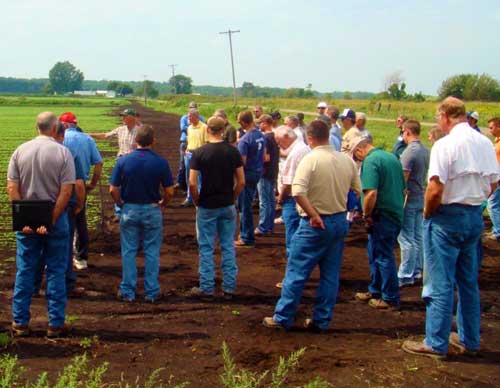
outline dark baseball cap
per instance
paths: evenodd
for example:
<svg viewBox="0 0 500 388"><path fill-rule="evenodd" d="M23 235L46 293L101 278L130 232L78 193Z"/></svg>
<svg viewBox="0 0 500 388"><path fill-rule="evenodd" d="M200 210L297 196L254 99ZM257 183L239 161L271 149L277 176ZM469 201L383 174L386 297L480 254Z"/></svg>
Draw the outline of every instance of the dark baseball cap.
<svg viewBox="0 0 500 388"><path fill-rule="evenodd" d="M356 116L355 112L351 109L350 108L345 108L340 116L340 119L343 120L346 118L351 118L354 122L356 118Z"/></svg>
<svg viewBox="0 0 500 388"><path fill-rule="evenodd" d="M133 109L132 108L128 108L124 110L120 113L120 116L132 116L136 117L138 116L137 112Z"/></svg>

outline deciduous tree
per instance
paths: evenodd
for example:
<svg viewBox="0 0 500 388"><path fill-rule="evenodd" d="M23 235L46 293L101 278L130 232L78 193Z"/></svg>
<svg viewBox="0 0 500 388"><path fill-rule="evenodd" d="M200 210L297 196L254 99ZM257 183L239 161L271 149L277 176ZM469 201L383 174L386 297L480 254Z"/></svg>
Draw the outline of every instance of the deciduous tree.
<svg viewBox="0 0 500 388"><path fill-rule="evenodd" d="M68 60L63 62L57 62L52 68L49 72L49 80L51 87L53 91L60 94L70 92L81 89L84 78L84 74L72 64Z"/></svg>

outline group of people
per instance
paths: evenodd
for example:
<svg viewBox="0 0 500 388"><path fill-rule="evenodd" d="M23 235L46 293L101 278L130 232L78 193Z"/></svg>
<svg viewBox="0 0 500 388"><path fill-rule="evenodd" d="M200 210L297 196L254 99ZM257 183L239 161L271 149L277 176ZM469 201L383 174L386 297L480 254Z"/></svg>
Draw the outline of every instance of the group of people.
<svg viewBox="0 0 500 388"><path fill-rule="evenodd" d="M373 146L373 136L366 129L367 115L347 108L342 111L321 101L317 106L318 115L306 126L303 114L287 116L282 126L280 112L265 113L261 106L239 112L237 119L240 129L233 128L223 110L219 109L207 120L201 116L194 101L180 121L180 163L175 186L168 161L151 150L155 141L154 128L141 124L134 109L123 110L123 126L110 132L90 135L97 139L118 136L118 157L110 179L110 192L119 214L123 273L118 296L124 302L135 301L137 284L136 254L141 245L145 256L145 302L155 302L159 297L159 255L162 238L162 210L173 196L174 188L187 191L184 206L196 206L196 229L199 251L199 285L189 292L193 296L208 300L215 296L214 246L217 239L221 248L223 280L221 294L227 300L235 295L237 276L236 249L254 247L258 238L273 234L277 209L281 209L281 216L285 225L286 271L278 285L282 292L273 315L263 319L264 326L271 328L288 328L292 326L305 283L316 266L321 270L313 316L303 323L311 331L325 331L330 325L337 296L345 236L354 217L362 217L368 234L368 257L370 281L367 291L356 293L355 298L377 309L400 310L400 288L423 282L423 298L426 305L426 336L423 342L405 341L403 348L407 352L435 357L445 357L450 342L464 353L475 353L479 347L479 301L478 276L483 205L488 201L493 228L489 238L500 239L499 195L495 191L499 175L500 151L500 117L489 120L490 133L495 137L495 148L477 126L478 112L467 112L462 101L449 96L437 108L437 125L429 130L430 152L421 141L421 124L402 115L396 120L399 136L391 153ZM72 234L85 202L85 192L92 189L99 178L102 159L92 151L95 145L91 137L79 131L74 115L68 112L60 117L66 137L62 145L57 143L58 121L52 113L39 114L37 126L41 136L17 148L9 164L8 183L10 199L51 199L55 203L52 231L26 229L16 235L18 245L16 282L13 301L13 331L21 336L29 332L29 308L38 275L44 268L47 275L46 295L49 307L49 335L57 335L64 331L64 308L69 285L61 268L72 271L74 252ZM455 285L458 290L457 333L450 333ZM252 207L257 197L259 201L259 221L255 226ZM401 250L401 263L398 271L394 252L397 240ZM38 165L53 173L42 175L33 168ZM91 182L85 186L92 164L95 170ZM88 144L88 151L82 152L77 144ZM238 215L240 231L235 241ZM80 140L69 140L77 132Z"/></svg>

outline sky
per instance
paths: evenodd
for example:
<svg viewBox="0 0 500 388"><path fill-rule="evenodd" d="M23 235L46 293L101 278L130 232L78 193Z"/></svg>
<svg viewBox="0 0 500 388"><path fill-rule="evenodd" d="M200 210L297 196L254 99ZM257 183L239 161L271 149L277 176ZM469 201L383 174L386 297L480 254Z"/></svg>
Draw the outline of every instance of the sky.
<svg viewBox="0 0 500 388"><path fill-rule="evenodd" d="M129 80L143 80L168 81L171 75L170 64L176 64L175 72L191 77L195 85L232 86L228 36L218 33L229 29L241 31L233 36L236 83L239 87L246 80L260 86L283 87L305 87L310 83L313 89L323 92L350 90L380 92L388 75L399 72L406 83L408 91L435 95L442 81L452 75L462 73L487 73L500 81L500 0L349 0L275 0L269 1L209 0L0 0L3 18L0 27L0 76L31 78L46 78L51 67L58 61L68 60L83 72L86 79Z"/></svg>

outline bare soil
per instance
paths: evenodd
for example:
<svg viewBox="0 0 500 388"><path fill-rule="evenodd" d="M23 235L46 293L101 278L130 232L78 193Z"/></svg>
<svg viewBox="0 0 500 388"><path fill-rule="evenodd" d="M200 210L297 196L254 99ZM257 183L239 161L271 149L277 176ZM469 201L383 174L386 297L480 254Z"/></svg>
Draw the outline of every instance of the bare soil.
<svg viewBox="0 0 500 388"><path fill-rule="evenodd" d="M307 348L298 370L289 377L289 386L298 386L318 376L339 387L378 386L441 386L500 387L500 245L494 242L485 242L485 257L480 276L482 312L482 351L479 358L455 356L444 362L405 354L400 345L406 338L423 339L425 319L425 308L420 296L421 286L402 289L402 312L382 312L353 300L354 292L366 290L369 274L366 252L367 235L360 225L355 225L347 237L341 276L341 288L330 331L323 334L308 333L300 328L303 320L311 314L318 277L315 271L307 286L297 315L296 328L288 331L274 331L261 326L262 317L271 315L281 292L274 285L282 279L285 267L284 228L278 225L274 237L259 238L254 249L239 250L237 254L239 269L237 296L230 303L219 297L209 303L190 298L187 294L191 287L198 285L198 255L195 234L195 208L180 208L184 195L178 192L165 214L160 277L163 295L156 305L142 303L143 288L141 271L139 274L138 302L127 304L114 300L121 277L121 263L117 225L110 222L111 208L103 185L103 194L108 202L103 220L103 230L96 232L91 248L88 270L79 272L78 284L88 289L88 295L68 302L67 314L76 318L72 337L49 341L45 336L47 322L45 299L34 298L32 308L34 336L15 340L5 351L17 355L32 377L45 370L54 375L76 355L87 352L95 365L106 361L110 363L106 380L116 382L122 376L130 381L146 376L157 368L166 368L162 376L173 376L174 382L189 381L192 387L217 386L223 369L221 345L226 341L239 367L261 372L277 365L279 358L303 347ZM178 116L154 111L135 104L145 123L152 124L157 132L156 151L167 158L175 175L178 165ZM8 330L11 319L10 308L15 269L11 263L7 274L0 279L0 330ZM86 350L81 341L95 336L96 340ZM143 260L139 255L138 264L142 272Z"/></svg>

